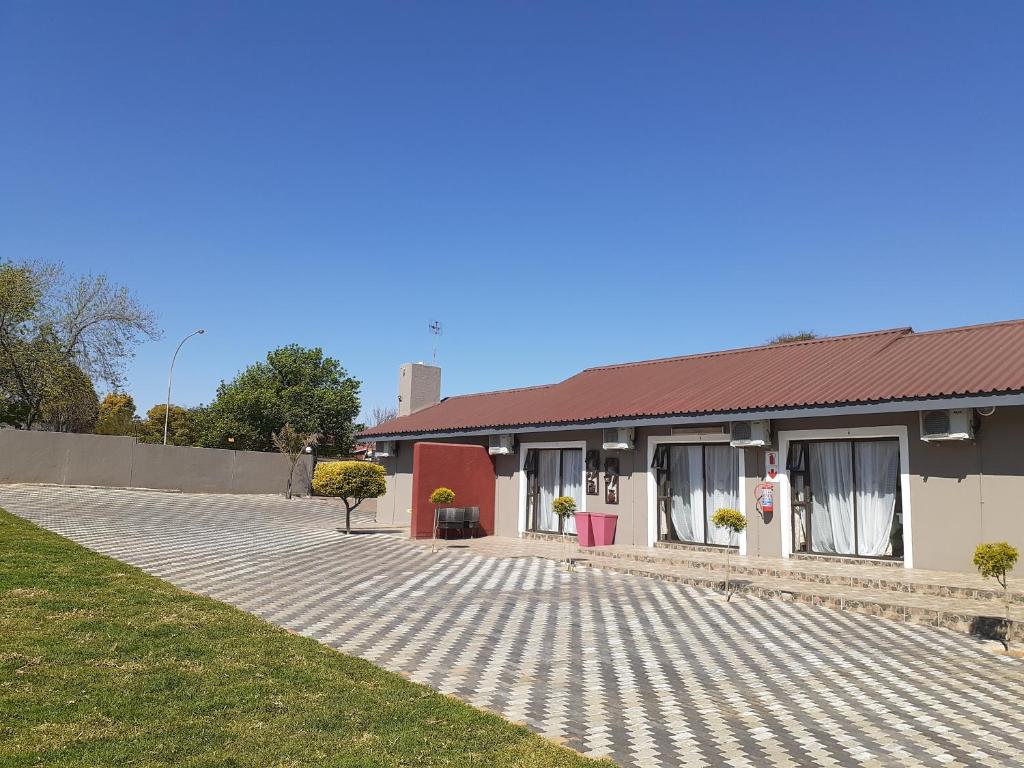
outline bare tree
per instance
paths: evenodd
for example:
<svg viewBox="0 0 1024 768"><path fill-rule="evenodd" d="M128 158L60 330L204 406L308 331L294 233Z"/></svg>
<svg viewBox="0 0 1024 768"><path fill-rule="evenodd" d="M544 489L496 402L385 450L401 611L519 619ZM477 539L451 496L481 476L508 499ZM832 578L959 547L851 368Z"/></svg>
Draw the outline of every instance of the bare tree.
<svg viewBox="0 0 1024 768"><path fill-rule="evenodd" d="M307 448L311 448L319 443L319 434L306 434L297 432L290 423L286 423L281 430L272 434L272 441L277 450L289 459L289 472L286 491L286 498L291 499L294 471L297 463Z"/></svg>
<svg viewBox="0 0 1024 768"><path fill-rule="evenodd" d="M393 407L387 407L375 406L370 413L370 426L374 427L391 420L397 417L397 409Z"/></svg>

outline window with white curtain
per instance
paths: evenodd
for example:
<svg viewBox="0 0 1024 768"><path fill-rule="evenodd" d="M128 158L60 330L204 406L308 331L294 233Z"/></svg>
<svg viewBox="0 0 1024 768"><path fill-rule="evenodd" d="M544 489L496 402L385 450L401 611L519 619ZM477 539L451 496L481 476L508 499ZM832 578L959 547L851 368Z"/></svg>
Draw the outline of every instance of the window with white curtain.
<svg viewBox="0 0 1024 768"><path fill-rule="evenodd" d="M739 546L739 535L718 528L711 523L711 518L719 508L739 508L739 451L727 445L685 444L660 444L656 448L651 468L656 472L658 495L659 538L668 541L726 546Z"/></svg>
<svg viewBox="0 0 1024 768"><path fill-rule="evenodd" d="M794 551L865 557L902 557L903 550L899 484L900 455L898 441L894 439L865 440L829 440L798 442L791 445L788 466L793 497L794 533Z"/></svg>
<svg viewBox="0 0 1024 768"><path fill-rule="evenodd" d="M525 467L527 475L528 527L532 531L556 533L563 533L563 521L553 511L553 501L560 496L571 496L576 502L577 510L582 509L584 460L583 450L578 448L528 449ZM575 517L569 517L564 523L564 533L576 534Z"/></svg>

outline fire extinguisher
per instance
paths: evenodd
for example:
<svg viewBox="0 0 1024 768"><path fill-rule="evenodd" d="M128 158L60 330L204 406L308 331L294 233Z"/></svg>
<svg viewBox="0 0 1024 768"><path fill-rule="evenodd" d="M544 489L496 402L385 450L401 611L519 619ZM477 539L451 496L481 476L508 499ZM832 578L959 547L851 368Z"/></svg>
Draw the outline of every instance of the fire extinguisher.
<svg viewBox="0 0 1024 768"><path fill-rule="evenodd" d="M774 483L762 482L757 485L755 489L755 499L756 506L763 518L767 515L772 515L774 511Z"/></svg>

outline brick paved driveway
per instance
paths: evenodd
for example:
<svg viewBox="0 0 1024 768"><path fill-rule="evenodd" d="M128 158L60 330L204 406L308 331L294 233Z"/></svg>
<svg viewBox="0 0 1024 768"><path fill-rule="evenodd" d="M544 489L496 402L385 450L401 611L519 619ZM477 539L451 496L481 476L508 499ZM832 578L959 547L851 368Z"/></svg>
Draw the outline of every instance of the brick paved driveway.
<svg viewBox="0 0 1024 768"><path fill-rule="evenodd" d="M1024 663L986 652L972 640L952 633L803 605L739 598L731 603L700 589L598 571L563 574L553 562L534 559L493 559L451 548L438 555L391 534L345 536L335 531L342 517L333 501L7 486L0 488L0 506L187 589L206 594L517 721L586 753L608 755L625 766L684 766L1011 766L1024 764Z"/></svg>

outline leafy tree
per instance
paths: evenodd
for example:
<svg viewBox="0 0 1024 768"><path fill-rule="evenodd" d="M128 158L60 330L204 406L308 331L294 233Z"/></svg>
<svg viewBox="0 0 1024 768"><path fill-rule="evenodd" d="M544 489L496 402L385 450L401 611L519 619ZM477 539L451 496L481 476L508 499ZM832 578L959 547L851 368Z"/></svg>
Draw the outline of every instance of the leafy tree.
<svg viewBox="0 0 1024 768"><path fill-rule="evenodd" d="M50 377L42 389L42 396L40 408L40 421L48 426L51 430L61 432L92 432L96 426L99 408L99 401L91 380L73 363L68 362L62 366L55 367L50 373Z"/></svg>
<svg viewBox="0 0 1024 768"><path fill-rule="evenodd" d="M747 521L743 514L735 509L723 508L717 510L712 516L711 521L716 527L723 528L733 534L739 534L747 528ZM730 600L731 596L730 583L730 561L731 547L726 549L726 577L725 584L726 602Z"/></svg>
<svg viewBox="0 0 1024 768"><path fill-rule="evenodd" d="M159 337L153 315L136 301L125 288L110 283L107 277L90 275L72 279L66 278L62 266L53 264L0 262L0 400L4 403L0 413L6 422L20 428L31 428L39 421L44 407L44 391L53 389L53 383L71 376L69 365L73 365L93 382L104 382L115 388L119 386L125 362L142 339Z"/></svg>
<svg viewBox="0 0 1024 768"><path fill-rule="evenodd" d="M1019 558L1019 551L1007 542L979 544L974 552L973 563L984 578L995 578L998 584L1002 587L1004 595L1006 618L1009 622L1010 614L1010 594L1008 590L1007 575L1015 566Z"/></svg>
<svg viewBox="0 0 1024 768"><path fill-rule="evenodd" d="M289 459L289 472L286 490L286 498L291 500L294 470L297 463L307 448L315 446L318 442L318 435L297 432L290 423L286 423L280 431L273 433L272 440L276 449Z"/></svg>
<svg viewBox="0 0 1024 768"><path fill-rule="evenodd" d="M167 420L169 445L188 446L199 445L202 428L203 408L188 409L171 403ZM158 444L162 444L165 421L166 404L157 404L148 410L145 418L139 426L139 438L142 442Z"/></svg>
<svg viewBox="0 0 1024 768"><path fill-rule="evenodd" d="M778 335L765 342L770 345L774 345L800 341L806 341L818 338L818 334L813 331L805 330L792 333L786 333Z"/></svg>
<svg viewBox="0 0 1024 768"><path fill-rule="evenodd" d="M346 510L345 528L347 533L351 531L351 511L366 499L377 498L387 493L384 467L370 462L349 460L320 463L315 468L312 483L313 490L319 495L342 498ZM454 499L453 492L450 497Z"/></svg>
<svg viewBox="0 0 1024 768"><path fill-rule="evenodd" d="M98 419L95 433L105 435L133 435L137 432L136 415L136 407L133 399L129 394L121 392L113 392L106 395L99 406Z"/></svg>
<svg viewBox="0 0 1024 768"><path fill-rule="evenodd" d="M205 446L265 451L274 450L272 435L288 423L300 434L319 434L327 453L345 454L350 451L355 431L354 421L360 410L359 381L349 376L338 360L325 356L320 348L305 348L298 345L289 345L270 352L265 361L248 367L231 382L221 382L216 398L204 414L201 441Z"/></svg>

